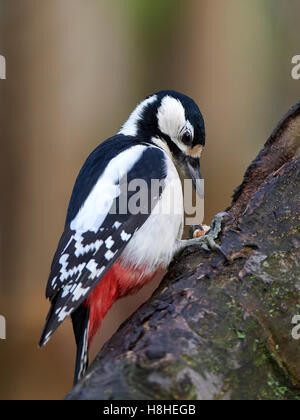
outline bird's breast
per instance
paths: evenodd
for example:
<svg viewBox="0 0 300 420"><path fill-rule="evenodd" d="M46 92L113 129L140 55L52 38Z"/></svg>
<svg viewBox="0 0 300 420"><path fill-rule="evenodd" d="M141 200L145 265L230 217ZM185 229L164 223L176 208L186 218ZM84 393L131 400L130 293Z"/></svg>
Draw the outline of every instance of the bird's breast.
<svg viewBox="0 0 300 420"><path fill-rule="evenodd" d="M167 174L164 189L158 202L153 209L150 215L146 221L138 231L134 235L122 254L122 259L126 265L133 267L144 267L145 274L154 272L159 267L167 268L173 256L176 249L176 240L181 238L183 231L183 219L184 215L182 185L177 171L172 161L168 157L167 166Z"/></svg>

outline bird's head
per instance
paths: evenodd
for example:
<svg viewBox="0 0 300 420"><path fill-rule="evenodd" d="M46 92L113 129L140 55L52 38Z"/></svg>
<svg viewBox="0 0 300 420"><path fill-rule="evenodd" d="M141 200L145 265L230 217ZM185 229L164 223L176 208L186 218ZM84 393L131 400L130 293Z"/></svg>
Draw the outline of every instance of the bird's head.
<svg viewBox="0 0 300 420"><path fill-rule="evenodd" d="M149 141L164 149L171 157L173 161L183 174L191 178L196 189L199 184L197 180L201 179L200 168L200 159L201 153L205 144L205 129L203 117L196 103L190 97L174 91L165 90L149 96L137 106L121 129L120 134L137 137L144 141Z"/></svg>

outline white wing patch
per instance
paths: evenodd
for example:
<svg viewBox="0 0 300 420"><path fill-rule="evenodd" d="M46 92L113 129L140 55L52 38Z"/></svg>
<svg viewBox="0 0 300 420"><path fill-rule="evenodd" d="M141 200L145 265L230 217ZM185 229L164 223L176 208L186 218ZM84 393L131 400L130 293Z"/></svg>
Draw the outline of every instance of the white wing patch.
<svg viewBox="0 0 300 420"><path fill-rule="evenodd" d="M67 296L68 296L69 293L73 293L73 292L75 289L77 285L76 283L72 283L72 284L64 286L63 289L63 291L61 297L63 298Z"/></svg>
<svg viewBox="0 0 300 420"><path fill-rule="evenodd" d="M75 230L79 234L82 232L90 231L97 232L101 226L109 211L113 203L114 199L120 195L120 188L118 184L123 177L131 170L134 165L140 158L148 146L143 145L137 145L121 153L111 160L93 188L89 195L70 225L71 230Z"/></svg>
<svg viewBox="0 0 300 420"><path fill-rule="evenodd" d="M72 301L74 302L78 300L82 297L86 295L89 292L90 288L91 287L85 287L87 288L82 287L82 283L80 282L77 286L72 293L73 297L72 296Z"/></svg>
<svg viewBox="0 0 300 420"><path fill-rule="evenodd" d="M115 242L113 241L111 236L110 236L106 239L105 244L107 249L113 248L111 247L113 246Z"/></svg>
<svg viewBox="0 0 300 420"><path fill-rule="evenodd" d="M86 267L91 273L89 276L90 279L93 279L100 275L104 270L105 268L105 266L102 266L99 270L98 265L94 259L91 259L86 266Z"/></svg>
<svg viewBox="0 0 300 420"><path fill-rule="evenodd" d="M58 308L56 311L57 316L58 314L58 321L61 322L71 314L72 310L72 308L69 310L67 310L67 306L62 307L64 308Z"/></svg>
<svg viewBox="0 0 300 420"><path fill-rule="evenodd" d="M114 228L117 229L121 226L121 223L119 221L115 221L115 223L113 225Z"/></svg>
<svg viewBox="0 0 300 420"><path fill-rule="evenodd" d="M77 232L71 237L75 239L75 255L77 258L81 255L83 255L92 251L94 251L94 254L98 251L103 242L102 240L96 240L94 243L88 244L84 246L82 244L83 238L81 232Z"/></svg>
<svg viewBox="0 0 300 420"><path fill-rule="evenodd" d="M127 233L123 230L122 231L120 235L122 240L124 241L128 241L132 235Z"/></svg>
<svg viewBox="0 0 300 420"><path fill-rule="evenodd" d="M61 265L60 274L60 281L63 282L74 275L78 273L81 273L86 264L84 263L80 264L77 266L75 266L71 269L67 270L69 254L64 254L60 257L59 262Z"/></svg>
<svg viewBox="0 0 300 420"><path fill-rule="evenodd" d="M107 261L109 261L114 257L115 253L111 252L113 251L108 250L105 254L104 256Z"/></svg>

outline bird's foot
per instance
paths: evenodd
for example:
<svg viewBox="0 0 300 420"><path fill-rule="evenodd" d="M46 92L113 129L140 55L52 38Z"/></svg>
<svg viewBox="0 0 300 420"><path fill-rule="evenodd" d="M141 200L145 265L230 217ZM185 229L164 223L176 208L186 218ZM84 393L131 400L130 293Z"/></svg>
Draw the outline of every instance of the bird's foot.
<svg viewBox="0 0 300 420"><path fill-rule="evenodd" d="M231 216L225 212L221 212L216 215L213 220L211 224L210 228L206 234L202 235L202 232L200 232L195 235L195 232L198 230L202 231L203 227L197 227L193 234L193 238L191 239L183 240L179 241L178 250L179 251L189 246L196 245L200 245L204 249L208 251L213 250L211 251L216 251L220 253L227 259L227 257L220 246L215 242L221 230L222 219L226 216Z"/></svg>
<svg viewBox="0 0 300 420"><path fill-rule="evenodd" d="M204 225L191 225L189 229L189 237L192 238L196 238L204 236L210 230L210 226Z"/></svg>

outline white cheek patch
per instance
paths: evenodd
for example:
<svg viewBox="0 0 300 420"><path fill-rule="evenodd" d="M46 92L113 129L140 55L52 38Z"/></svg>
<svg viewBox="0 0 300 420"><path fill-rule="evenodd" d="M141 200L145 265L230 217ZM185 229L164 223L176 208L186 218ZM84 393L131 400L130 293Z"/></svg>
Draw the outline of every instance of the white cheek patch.
<svg viewBox="0 0 300 420"><path fill-rule="evenodd" d="M180 139L180 135L182 135L185 130L189 130L194 138L194 128L190 122L191 121L186 120L185 114L185 110L180 100L174 98L170 96L165 96L163 99L157 113L158 126L161 132L169 136L179 149L186 153L188 152L188 146L182 143Z"/></svg>
<svg viewBox="0 0 300 420"><path fill-rule="evenodd" d="M186 125L185 112L183 105L180 101L170 96L163 97L163 99L157 113L158 125L161 132L169 136L174 142L177 141L178 135L182 128Z"/></svg>

